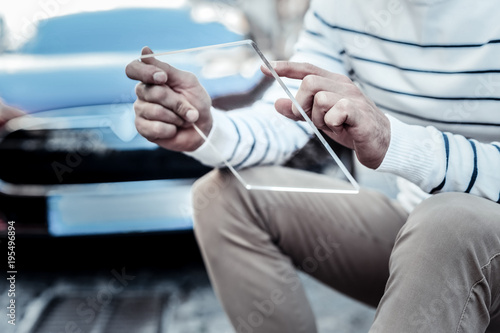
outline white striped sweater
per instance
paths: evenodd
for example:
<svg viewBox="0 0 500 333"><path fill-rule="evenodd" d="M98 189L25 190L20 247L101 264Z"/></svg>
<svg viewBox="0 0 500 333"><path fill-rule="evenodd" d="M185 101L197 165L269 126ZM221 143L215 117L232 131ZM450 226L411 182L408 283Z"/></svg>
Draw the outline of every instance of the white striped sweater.
<svg viewBox="0 0 500 333"><path fill-rule="evenodd" d="M311 63L328 70L349 76L362 90L391 119L391 143L384 160L378 170L395 174L412 182L428 193L451 191L470 193L500 203L500 107L500 7L496 1L450 0L317 0L313 1L305 18L303 30L296 45L296 51L291 60ZM271 91L260 101L252 106L253 112L242 110L225 113L213 110L214 126L209 136L210 140L228 160L239 168L263 164L278 164L284 162L292 152L301 147L307 142L311 134L305 124L289 121L286 127L274 128L270 119L277 116L273 106L276 95ZM205 143L197 151L188 154L208 165L217 166L222 162Z"/></svg>

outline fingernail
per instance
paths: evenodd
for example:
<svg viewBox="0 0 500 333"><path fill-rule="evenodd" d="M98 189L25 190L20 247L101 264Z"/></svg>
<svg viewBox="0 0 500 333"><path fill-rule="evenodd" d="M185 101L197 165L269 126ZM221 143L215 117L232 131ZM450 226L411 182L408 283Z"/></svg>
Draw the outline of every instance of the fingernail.
<svg viewBox="0 0 500 333"><path fill-rule="evenodd" d="M153 74L153 78L156 83L165 83L167 79L167 77L165 73L163 72L157 72Z"/></svg>
<svg viewBox="0 0 500 333"><path fill-rule="evenodd" d="M190 110L188 111L187 112L185 118L190 122L196 122L198 120L199 116L199 115L198 111L194 110Z"/></svg>

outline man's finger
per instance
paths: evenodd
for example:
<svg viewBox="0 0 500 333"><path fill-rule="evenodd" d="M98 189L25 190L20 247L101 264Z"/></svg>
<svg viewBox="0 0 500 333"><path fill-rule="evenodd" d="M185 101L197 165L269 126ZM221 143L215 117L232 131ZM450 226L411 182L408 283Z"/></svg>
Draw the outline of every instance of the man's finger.
<svg viewBox="0 0 500 333"><path fill-rule="evenodd" d="M167 80L167 75L160 69L155 66L151 65L135 60L127 65L126 70L126 74L130 79L137 80L143 82L147 84L164 84Z"/></svg>
<svg viewBox="0 0 500 333"><path fill-rule="evenodd" d="M326 70L313 65L308 63L303 63L284 61L276 61L271 63L274 69L279 76L287 77L293 79L302 79L309 75L314 75L321 76L326 78L337 79L342 75L330 72ZM267 75L271 72L266 68L262 71Z"/></svg>
<svg viewBox="0 0 500 333"><path fill-rule="evenodd" d="M0 101L0 128L4 125L10 120L17 117L25 115L26 114L22 111L16 108L3 104L1 100Z"/></svg>
<svg viewBox="0 0 500 333"><path fill-rule="evenodd" d="M343 129L347 126L356 126L356 113L350 105L350 101L346 99L341 99L324 115L324 121L327 127L331 129L334 133L338 134L342 133Z"/></svg>
<svg viewBox="0 0 500 333"><path fill-rule="evenodd" d="M166 83L167 79L167 75L163 70L149 62L150 63L137 60L134 60L126 66L126 75L131 79L140 81L147 84L162 84ZM141 54L151 54L152 52L148 47L144 47Z"/></svg>
<svg viewBox="0 0 500 333"><path fill-rule="evenodd" d="M335 106L338 101L342 99L341 95L334 93L326 91L321 91L314 95L314 101L312 111L311 119L316 126L321 129L324 129L328 127L326 123L325 124L325 119L326 113L330 111Z"/></svg>
<svg viewBox="0 0 500 333"><path fill-rule="evenodd" d="M307 115L311 117L315 96L318 92L327 90L328 91L339 91L344 90L335 81L319 76L310 74L304 77L295 98L299 104L303 109ZM297 109L294 105L292 109L298 117L299 113Z"/></svg>
<svg viewBox="0 0 500 333"><path fill-rule="evenodd" d="M168 85L173 88L178 87L186 87L191 86L198 83L196 77L191 73L184 71L178 69L166 63L159 60L154 57L143 57L145 56L152 55L153 51L148 47L144 47L142 50L142 54L141 61L145 64L153 66L159 69L165 73L166 77L164 83L168 81Z"/></svg>
<svg viewBox="0 0 500 333"><path fill-rule="evenodd" d="M302 116L298 116L293 112L292 107L293 105L291 100L283 98L279 98L275 103L275 108L278 112L286 117L296 121L303 120L304 120Z"/></svg>
<svg viewBox="0 0 500 333"><path fill-rule="evenodd" d="M165 108L170 110L185 120L192 123L197 121L199 118L199 111L187 100L185 96L174 91L170 87L163 85L162 86L156 85L150 85L138 84L136 87L136 93L139 98L147 102L154 104L159 104Z"/></svg>
<svg viewBox="0 0 500 333"><path fill-rule="evenodd" d="M185 121L180 117L172 111L165 108L162 105L149 103L141 100L137 100L134 104L134 109L138 117L144 118L148 120L159 121L175 125L179 127L184 125Z"/></svg>
<svg viewBox="0 0 500 333"><path fill-rule="evenodd" d="M26 114L26 113L16 108L9 106L10 105L1 104L0 107L0 114L1 116L7 118L5 119L10 119L21 116Z"/></svg>
<svg viewBox="0 0 500 333"><path fill-rule="evenodd" d="M156 142L160 140L165 140L173 138L177 133L177 128L175 125L162 122L158 121L153 121L145 119L140 117L136 117L135 122L136 127L138 132L144 137L148 140L152 142Z"/></svg>

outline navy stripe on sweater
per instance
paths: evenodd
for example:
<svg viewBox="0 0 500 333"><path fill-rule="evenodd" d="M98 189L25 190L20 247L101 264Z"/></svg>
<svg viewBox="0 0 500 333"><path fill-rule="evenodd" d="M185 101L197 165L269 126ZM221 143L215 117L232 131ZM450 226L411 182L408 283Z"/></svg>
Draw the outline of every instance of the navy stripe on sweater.
<svg viewBox="0 0 500 333"><path fill-rule="evenodd" d="M264 161L268 154L270 150L271 141L269 137L269 135L266 129L266 127L260 120L256 118L256 120L259 124L261 126L266 138L267 143L266 148L263 155L258 161L248 167L250 167L255 166L260 164Z"/></svg>
<svg viewBox="0 0 500 333"><path fill-rule="evenodd" d="M252 135L253 141L252 145L247 155L241 162L236 165L234 165L234 168L237 169L240 167L249 159L253 152L256 145L257 141L256 137L251 127L244 119L240 118L247 127Z"/></svg>
<svg viewBox="0 0 500 333"><path fill-rule="evenodd" d="M392 108L386 106L376 101L374 101L378 107L384 109L393 113L402 115L416 119L421 120L428 122L432 122L446 124L458 124L462 125L481 126L487 126L500 127L500 123L493 123L475 122L453 121L449 121L437 119L434 119L417 115Z"/></svg>
<svg viewBox="0 0 500 333"><path fill-rule="evenodd" d="M471 140L469 140L470 143L473 151L474 157L474 164L473 171L469 185L465 192L466 193L470 193L470 192L476 181L478 173L477 160L477 151L475 143Z"/></svg>
<svg viewBox="0 0 500 333"><path fill-rule="evenodd" d="M442 100L466 100L489 101L500 101L500 97L467 97L463 96L459 97L452 97L424 95L400 91L383 87L375 84L365 79L360 78L357 74L356 79L362 83L372 87L376 89L396 94L409 96L414 97L431 99Z"/></svg>
<svg viewBox="0 0 500 333"><path fill-rule="evenodd" d="M322 33L321 35L321 33L309 30L304 30L305 33L318 37L324 37Z"/></svg>
<svg viewBox="0 0 500 333"><path fill-rule="evenodd" d="M446 134L444 133L442 133L443 139L445 144L446 162L445 175L443 181L437 187L433 189L430 193L434 193L440 191L444 186L446 182L446 176L448 171L449 161L449 140Z"/></svg>
<svg viewBox="0 0 500 333"><path fill-rule="evenodd" d="M314 16L323 24L332 29L336 29L342 31L362 35L387 42L404 45L417 47L424 48L470 48L481 47L490 44L500 44L500 39L496 39L488 41L484 43L478 44L419 44L411 42L405 41L395 40L365 32L336 25L330 24L324 19L316 12L314 12Z"/></svg>
<svg viewBox="0 0 500 333"><path fill-rule="evenodd" d="M234 120L230 117L227 118L231 121L235 128L238 136L237 142L233 151L230 158L226 161L229 163L231 162L235 155L238 147L241 141L241 135L238 127Z"/></svg>
<svg viewBox="0 0 500 333"><path fill-rule="evenodd" d="M341 64L343 64L343 60L339 58L335 57L330 54L322 52L315 50L314 52L300 49L297 49L298 52L309 53L316 55L320 55L327 58L331 59Z"/></svg>
<svg viewBox="0 0 500 333"><path fill-rule="evenodd" d="M479 70L457 71L442 71L422 69L403 67L397 66L393 64L372 59L351 55L347 55L351 58L356 60L378 64L398 69L398 70L414 72L422 73L435 74L444 74L448 75L461 74L479 74L496 73L500 73L500 69Z"/></svg>

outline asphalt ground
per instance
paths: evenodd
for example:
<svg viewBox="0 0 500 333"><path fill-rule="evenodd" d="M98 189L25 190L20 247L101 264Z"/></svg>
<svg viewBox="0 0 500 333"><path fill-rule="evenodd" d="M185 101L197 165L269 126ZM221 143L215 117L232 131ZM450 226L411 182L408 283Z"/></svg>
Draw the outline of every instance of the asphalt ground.
<svg viewBox="0 0 500 333"><path fill-rule="evenodd" d="M15 283L15 297L8 297L10 285L3 280L0 285L0 307L3 312L0 322L0 333L27 332L33 333L88 332L166 332L190 333L195 332L234 332L210 285L197 245L191 232L174 234L140 235L116 237L84 237L55 239L35 238L18 238L16 255L17 271ZM316 316L320 332L367 332L373 319L375 310L343 296L302 273L300 274ZM109 320L107 325L97 325L105 320L110 307L105 308L106 303L116 304L116 315ZM15 326L8 323L9 304L10 299L15 299ZM92 327L84 325L90 322Z"/></svg>

